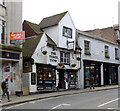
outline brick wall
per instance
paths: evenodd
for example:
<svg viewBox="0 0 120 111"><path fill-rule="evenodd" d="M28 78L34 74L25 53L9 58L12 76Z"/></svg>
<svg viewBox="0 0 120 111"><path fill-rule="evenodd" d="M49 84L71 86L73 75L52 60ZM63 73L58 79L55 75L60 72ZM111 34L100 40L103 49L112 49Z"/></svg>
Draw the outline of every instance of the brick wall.
<svg viewBox="0 0 120 111"><path fill-rule="evenodd" d="M30 27L26 21L24 21L23 24L23 29L25 32L25 38L36 35L36 34L32 28Z"/></svg>

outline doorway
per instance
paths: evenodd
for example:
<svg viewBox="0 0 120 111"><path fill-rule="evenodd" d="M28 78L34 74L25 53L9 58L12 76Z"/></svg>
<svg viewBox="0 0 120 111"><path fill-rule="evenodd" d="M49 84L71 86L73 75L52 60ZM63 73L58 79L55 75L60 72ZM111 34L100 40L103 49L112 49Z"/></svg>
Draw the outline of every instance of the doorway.
<svg viewBox="0 0 120 111"><path fill-rule="evenodd" d="M60 89L65 89L64 74L66 72L63 70L59 70L59 84L58 85Z"/></svg>
<svg viewBox="0 0 120 111"><path fill-rule="evenodd" d="M109 72L109 65L105 65L104 63L104 85L109 85L109 77L110 79L109 75L110 77Z"/></svg>

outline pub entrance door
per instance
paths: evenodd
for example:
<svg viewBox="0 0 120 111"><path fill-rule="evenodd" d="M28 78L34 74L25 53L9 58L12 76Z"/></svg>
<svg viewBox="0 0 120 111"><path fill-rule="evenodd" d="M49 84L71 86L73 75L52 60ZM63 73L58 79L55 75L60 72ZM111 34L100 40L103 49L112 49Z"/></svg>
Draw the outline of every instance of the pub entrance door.
<svg viewBox="0 0 120 111"><path fill-rule="evenodd" d="M59 84L58 85L60 89L65 89L65 87L64 76L65 70L59 70Z"/></svg>

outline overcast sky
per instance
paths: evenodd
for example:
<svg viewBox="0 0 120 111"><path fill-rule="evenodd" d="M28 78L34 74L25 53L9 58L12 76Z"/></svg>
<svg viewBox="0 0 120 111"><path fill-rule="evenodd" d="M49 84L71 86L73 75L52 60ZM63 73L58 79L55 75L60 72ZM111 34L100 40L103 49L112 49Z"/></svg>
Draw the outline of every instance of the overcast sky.
<svg viewBox="0 0 120 111"><path fill-rule="evenodd" d="M75 25L77 29L84 30L89 30L97 28L103 28L112 26L114 24L118 24L118 3L120 0L23 0L23 20L27 20L34 23L40 23L41 20L45 17L46 17L60 13L64 12L65 11L69 11L70 14Z"/></svg>

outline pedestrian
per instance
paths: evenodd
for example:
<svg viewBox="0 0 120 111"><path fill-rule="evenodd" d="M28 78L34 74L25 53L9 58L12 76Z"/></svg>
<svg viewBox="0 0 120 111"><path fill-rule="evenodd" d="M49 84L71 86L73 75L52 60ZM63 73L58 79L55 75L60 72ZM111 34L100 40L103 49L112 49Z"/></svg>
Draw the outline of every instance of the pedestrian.
<svg viewBox="0 0 120 111"><path fill-rule="evenodd" d="M2 96L3 98L6 92L7 96L8 102L10 102L8 87L8 80L10 79L6 78L5 81L2 82L1 87L3 92Z"/></svg>
<svg viewBox="0 0 120 111"><path fill-rule="evenodd" d="M94 90L94 76L92 74L89 78L90 89L92 89L92 86Z"/></svg>

